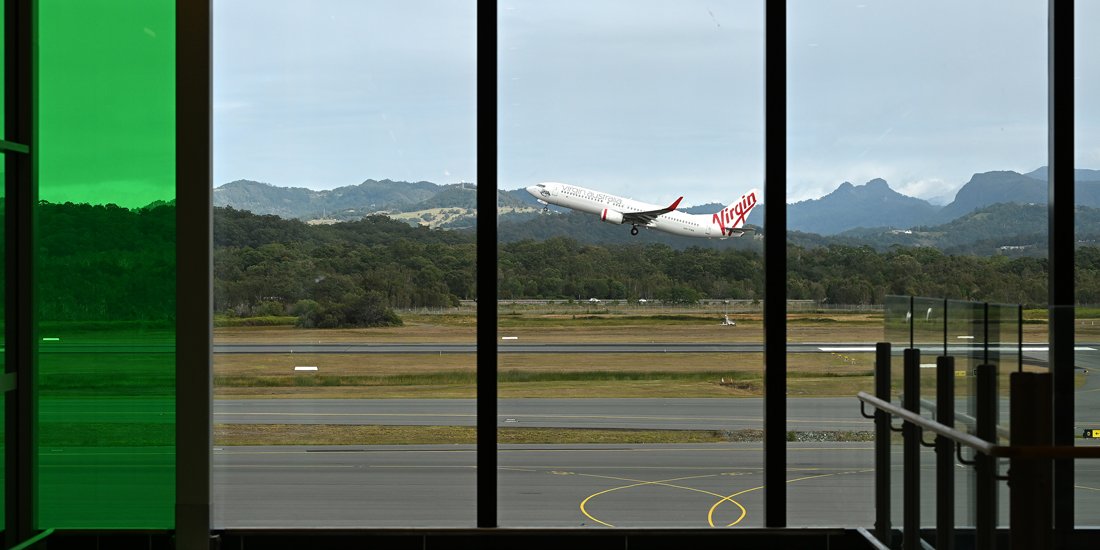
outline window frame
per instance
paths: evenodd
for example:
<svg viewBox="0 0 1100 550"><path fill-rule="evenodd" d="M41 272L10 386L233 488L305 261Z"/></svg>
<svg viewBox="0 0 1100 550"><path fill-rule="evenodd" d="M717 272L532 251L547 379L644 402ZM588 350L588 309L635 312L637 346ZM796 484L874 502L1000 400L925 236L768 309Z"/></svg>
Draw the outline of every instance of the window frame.
<svg viewBox="0 0 1100 550"><path fill-rule="evenodd" d="M212 398L212 171L211 0L177 0L177 118L176 141L177 167L177 484L176 541L182 548L207 545L211 534ZM37 202L34 189L33 40L35 0L5 0L5 144L6 182L6 335L4 383L6 387L6 541L9 547L34 535L34 351L31 248L32 207ZM1074 119L1073 72L1074 2L1048 0L1048 106L1050 343L1054 370L1055 444L1072 444L1073 400L1074 205L1073 171ZM765 279L771 300L765 300L765 366L765 525L769 528L786 528L786 200L766 202ZM531 529L497 530L497 308L480 307L477 314L477 508L478 530L402 530L427 543L429 539L443 545L462 545L471 533L534 537L546 531ZM786 1L765 1L765 195L786 197ZM477 135L479 165L491 168L479 178L477 205L482 217L478 226L478 286L482 289L496 288L497 86L479 86L477 102L483 107ZM1056 461L1054 491L1056 535L1063 541L1074 534L1073 461ZM478 11L479 44L477 60L480 71L497 74L496 7ZM668 542L686 535L716 535L714 531L679 529L666 534L628 530L578 533L586 542L645 536ZM799 530L802 534L827 537L840 530ZM359 528L351 533L388 536L394 532ZM242 531L242 536L262 537L267 531Z"/></svg>

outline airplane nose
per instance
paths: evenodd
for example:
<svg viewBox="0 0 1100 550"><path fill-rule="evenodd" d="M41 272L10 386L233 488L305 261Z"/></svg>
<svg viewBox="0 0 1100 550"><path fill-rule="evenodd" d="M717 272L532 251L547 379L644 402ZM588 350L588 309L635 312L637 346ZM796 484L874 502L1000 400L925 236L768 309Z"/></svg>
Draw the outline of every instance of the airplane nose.
<svg viewBox="0 0 1100 550"><path fill-rule="evenodd" d="M539 189L536 185L532 185L527 187L526 188L527 192L534 196L539 196Z"/></svg>

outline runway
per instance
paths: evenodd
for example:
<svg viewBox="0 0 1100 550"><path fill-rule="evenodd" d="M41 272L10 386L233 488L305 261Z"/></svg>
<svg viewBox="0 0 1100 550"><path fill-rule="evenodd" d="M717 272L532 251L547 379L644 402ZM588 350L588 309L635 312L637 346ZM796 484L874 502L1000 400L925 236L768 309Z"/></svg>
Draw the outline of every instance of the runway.
<svg viewBox="0 0 1100 550"><path fill-rule="evenodd" d="M498 454L499 516L502 527L662 527L733 528L762 526L762 449L759 442L684 445L502 445ZM353 446L216 447L213 451L214 527L318 528L323 527L470 527L475 524L476 451L471 445ZM600 428L734 430L763 427L763 402L757 398L723 399L500 399L496 419L498 426ZM872 443L790 442L787 449L788 523L793 526L871 526L873 522ZM360 400L238 399L214 401L214 423L298 424L475 425L474 400ZM143 471L133 464L160 460L153 466L169 471L174 453L168 448L141 459L142 449L88 449L43 447L40 468L72 491L68 476L90 462L117 477L117 486L128 491L144 491ZM40 422L173 422L174 408L172 399L151 397L125 409L75 396L41 400ZM788 431L870 431L854 396L839 398L788 398ZM500 353L746 353L763 351L761 344L523 344L501 342ZM365 345L288 343L277 345L218 345L216 353L476 353L474 345L394 344ZM1078 462L1074 481L1079 525L1100 525L1100 463ZM1075 393L1078 427L1100 427L1100 381L1093 375ZM51 345L42 347L45 353L169 353L172 346ZM933 451L922 449L922 515L930 522L934 514ZM874 347L866 344L790 344L790 353L870 353ZM971 469L959 466L955 487L959 524L971 524L967 476ZM1077 355L1078 367L1100 368L1100 354L1090 345L1081 345ZM1044 364L1046 351L1030 344L1025 353L1030 364ZM900 446L893 455L894 495L900 497ZM1001 483L1001 520L1007 523L1007 491ZM93 494L84 505L97 506Z"/></svg>
<svg viewBox="0 0 1100 550"><path fill-rule="evenodd" d="M764 351L761 343L589 343L517 343L513 341L502 341L498 346L498 353L515 353L532 354L541 353L574 354L671 353L758 353ZM476 344L438 344L422 343L402 344L296 343L282 344L215 344L213 353L224 354L447 354L470 354L478 352ZM819 348L829 344L790 344L791 353L822 352Z"/></svg>
<svg viewBox="0 0 1100 550"><path fill-rule="evenodd" d="M528 427L702 430L763 429L763 401L759 398L700 399L503 399L498 401L498 426ZM245 399L231 400L217 399L214 403L214 423L255 424L343 424L472 426L476 424L476 402L472 399ZM788 401L788 429L801 431L872 431L872 422L860 416L858 399L852 398L799 398Z"/></svg>
<svg viewBox="0 0 1100 550"><path fill-rule="evenodd" d="M698 445L544 445L502 446L498 452L499 518L501 527L639 527L730 528L763 526L762 481L763 450L758 442ZM475 454L473 446L358 447L242 447L214 449L214 527L472 527L475 523ZM871 443L790 443L787 448L788 522L791 526L871 527L874 522L873 452ZM1097 525L1096 510L1100 509L1100 468L1086 460L1077 466L1075 498L1079 525ZM934 452L922 449L922 525L934 522ZM960 466L956 473L956 524L973 524L968 477L973 470ZM896 500L901 498L900 445L892 453L892 492ZM1005 483L999 483L1001 525L1007 525L1009 506Z"/></svg>
<svg viewBox="0 0 1100 550"><path fill-rule="evenodd" d="M758 443L701 445L666 445L502 446L499 455L499 516L502 527L762 527L762 449ZM412 448L384 447L279 447L225 448L214 452L215 524L222 527L344 527L352 526L469 527L475 523L475 452L471 446L420 446ZM812 515L815 522L836 525L865 525L874 518L870 444L819 444L798 446L790 452L791 513ZM842 508L836 506L837 495L852 495Z"/></svg>
<svg viewBox="0 0 1100 550"><path fill-rule="evenodd" d="M763 526L762 485L763 448L759 442L740 443L620 445L502 445L498 453L499 517L501 527L637 527L730 528ZM216 527L469 527L475 524L476 450L471 445L357 446L215 447L213 477ZM761 399L532 399L500 400L497 421L499 426L533 426L727 430L762 427ZM873 442L790 442L787 447L789 525L867 527L874 525ZM214 422L345 423L420 425L474 425L474 400L216 400ZM789 398L788 431L871 430L871 422L860 416L855 398ZM1100 462L1084 461L1077 463L1074 485L1078 525L1100 524ZM972 524L971 469L960 465L955 473L957 524ZM922 448L922 517L931 522L935 512L934 451ZM1091 376L1077 393L1078 423L1100 418L1100 410L1085 403L1098 394ZM901 445L892 450L892 489L896 502L901 493ZM1008 490L999 484L1001 525L1008 523Z"/></svg>

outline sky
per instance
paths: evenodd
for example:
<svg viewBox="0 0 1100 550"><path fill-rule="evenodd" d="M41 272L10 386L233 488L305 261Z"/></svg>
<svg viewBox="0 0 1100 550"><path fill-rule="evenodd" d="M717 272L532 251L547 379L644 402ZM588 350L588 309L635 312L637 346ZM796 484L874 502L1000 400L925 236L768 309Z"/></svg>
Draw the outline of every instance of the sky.
<svg viewBox="0 0 1100 550"><path fill-rule="evenodd" d="M561 181L659 203L684 195L685 205L730 201L751 187L763 187L763 3L759 0L500 0L498 9L498 185L511 190L542 181ZM238 0L214 3L214 185L245 178L279 185L326 189L377 179L476 183L476 13L473 1L441 0L401 1L326 0L307 3L264 0ZM880 176L899 192L944 203L975 173L996 170L1027 172L1046 164L1046 0L894 1L788 0L788 202L824 196L846 180L858 185ZM1100 104L1100 61L1093 52L1100 51L1100 0L1077 0L1077 163L1080 168L1100 168Z"/></svg>

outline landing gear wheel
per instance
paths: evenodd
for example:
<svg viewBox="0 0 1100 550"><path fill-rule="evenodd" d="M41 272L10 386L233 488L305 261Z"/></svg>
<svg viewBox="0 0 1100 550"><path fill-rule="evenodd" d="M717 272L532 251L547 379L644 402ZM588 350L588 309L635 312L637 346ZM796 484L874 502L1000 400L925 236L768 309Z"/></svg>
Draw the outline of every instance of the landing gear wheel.
<svg viewBox="0 0 1100 550"><path fill-rule="evenodd" d="M639 231L637 227L638 226L632 226L631 230L630 231L631 235L634 236L638 235Z"/></svg>

